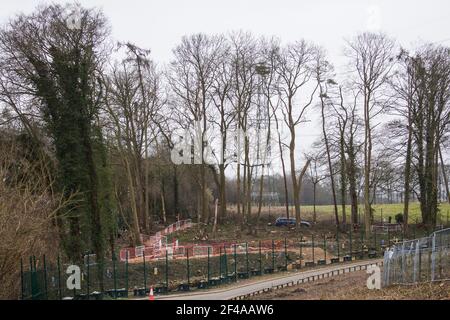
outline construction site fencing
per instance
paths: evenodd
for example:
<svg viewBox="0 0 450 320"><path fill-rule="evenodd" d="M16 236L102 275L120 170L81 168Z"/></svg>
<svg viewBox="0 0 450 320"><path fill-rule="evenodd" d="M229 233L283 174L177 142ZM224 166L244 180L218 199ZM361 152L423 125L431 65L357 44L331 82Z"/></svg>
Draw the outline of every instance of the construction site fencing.
<svg viewBox="0 0 450 320"><path fill-rule="evenodd" d="M432 233L430 236L401 242L394 245L385 252L384 257L384 269L383 273L384 285L416 283L433 281L446 280L450 280L450 229L445 229Z"/></svg>
<svg viewBox="0 0 450 320"><path fill-rule="evenodd" d="M169 244L165 240L152 247L142 246L120 251L120 256L98 261L94 254L86 254L81 262L69 261L62 256L55 261L47 261L45 257L33 257L21 260L21 299L94 299L139 297L148 295L151 286L156 294L165 294L169 292L197 290L267 274L297 270L335 263L347 262L355 260L381 257L386 245L398 242L399 234L374 234L366 240L364 231L350 228L344 232L326 233L321 235L307 234L299 234L298 238L272 239L236 242L215 242L179 245L177 240ZM79 289L67 290L68 268L71 264L80 267L81 281ZM444 239L436 238L435 245L439 245Z"/></svg>

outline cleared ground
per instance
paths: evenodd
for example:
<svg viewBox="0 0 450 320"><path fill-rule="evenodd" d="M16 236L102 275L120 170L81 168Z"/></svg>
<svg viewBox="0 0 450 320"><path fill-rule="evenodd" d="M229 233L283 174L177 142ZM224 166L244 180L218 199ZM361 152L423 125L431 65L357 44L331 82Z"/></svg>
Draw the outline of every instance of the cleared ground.
<svg viewBox="0 0 450 320"><path fill-rule="evenodd" d="M450 282L441 282L410 285L399 285L383 288L380 290L367 290L366 283L368 276L365 271L357 271L357 272L341 275L328 279L324 279L294 287L285 288L259 295L253 298L253 300L450 300Z"/></svg>

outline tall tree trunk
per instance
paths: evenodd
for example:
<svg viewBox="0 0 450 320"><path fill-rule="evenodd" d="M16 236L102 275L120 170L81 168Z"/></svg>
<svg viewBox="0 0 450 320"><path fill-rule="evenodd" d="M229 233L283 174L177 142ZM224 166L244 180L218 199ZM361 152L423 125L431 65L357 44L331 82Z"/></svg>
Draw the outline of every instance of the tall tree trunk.
<svg viewBox="0 0 450 320"><path fill-rule="evenodd" d="M164 184L162 184L161 189L161 209L163 217L163 223L166 224L167 222L167 217L165 205L165 191Z"/></svg>
<svg viewBox="0 0 450 320"><path fill-rule="evenodd" d="M173 167L173 178L172 176L173 182L173 186L174 208L176 216L178 216L181 214L180 211L179 203L178 184L178 176L177 167L175 164Z"/></svg>
<svg viewBox="0 0 450 320"><path fill-rule="evenodd" d="M303 180L303 178L312 160L308 159L301 172L298 178L297 184L298 188L298 201L300 204L300 194L302 186ZM300 210L300 207L298 208L299 210L297 211L296 209L296 224L297 230L300 226L301 222Z"/></svg>
<svg viewBox="0 0 450 320"><path fill-rule="evenodd" d="M356 183L356 170L355 168L356 166L354 157L353 142L350 140L348 154L349 154L348 159L348 166L347 166L349 185L349 190L351 205L351 219L353 224L357 224L360 223L358 216L358 199Z"/></svg>
<svg viewBox="0 0 450 320"><path fill-rule="evenodd" d="M346 225L347 221L346 216L346 201L347 187L346 189L347 181L346 160L344 148L343 134L342 132L340 142L340 146L341 160L340 158L341 166L341 194L342 216L342 221L343 225Z"/></svg>
<svg viewBox="0 0 450 320"><path fill-rule="evenodd" d="M289 208L289 201L288 188L286 170L284 158L283 148L281 138L278 121L278 120L276 115L274 111L274 115L276 123L276 127L278 134L278 144L280 155L280 156L282 167L283 178L284 186L285 202L286 216L289 220L290 215Z"/></svg>
<svg viewBox="0 0 450 320"><path fill-rule="evenodd" d="M364 216L365 224L365 231L367 239L370 236L372 216L370 200L370 182L371 160L371 152L372 148L371 141L370 115L369 100L370 102L370 93L365 92L364 99L364 120L365 128L364 151L364 206L365 212Z"/></svg>
<svg viewBox="0 0 450 320"><path fill-rule="evenodd" d="M246 160L247 164L247 183L246 194L247 214L247 222L251 222L252 208L251 194L252 188L252 170L253 172L250 162L250 158L249 156L250 144L248 140L247 142Z"/></svg>
<svg viewBox="0 0 450 320"><path fill-rule="evenodd" d="M447 200L450 204L450 194L448 180L446 172L445 163L444 164L441 148L440 144L439 146L439 154L441 165L445 188L447 197Z"/></svg>
<svg viewBox="0 0 450 320"><path fill-rule="evenodd" d="M132 215L131 216L131 222L132 230L131 235L133 246L137 246L141 245L140 234L139 222L138 211L136 201L136 193L132 176L132 173L127 155L123 154L125 165L127 171L127 175L130 193L130 199Z"/></svg>
<svg viewBox="0 0 450 320"><path fill-rule="evenodd" d="M313 183L313 222L316 223L317 223L316 205L316 187L317 183Z"/></svg>
<svg viewBox="0 0 450 320"><path fill-rule="evenodd" d="M299 186L298 186L296 170L295 165L295 128L291 127L290 129L291 133L291 140L289 148L290 162L291 173L291 177L293 188L293 197L295 213L295 216L297 220L297 226L299 226L300 222L300 211L299 190Z"/></svg>
<svg viewBox="0 0 450 320"><path fill-rule="evenodd" d="M259 224L260 220L261 213L262 207L263 196L264 182L264 164L262 164L262 172L260 177L259 192L258 208L257 215L257 224Z"/></svg>
<svg viewBox="0 0 450 320"><path fill-rule="evenodd" d="M336 226L339 226L339 220L337 203L335 185L334 176L332 166L331 156L330 152L330 148L326 130L325 109L324 111L325 106L325 102L323 100L323 95L322 88L323 87L319 86L320 90L321 105L322 127L322 131L325 143L328 164L330 176L332 193L334 209L335 219Z"/></svg>
<svg viewBox="0 0 450 320"><path fill-rule="evenodd" d="M150 229L150 225L149 220L150 220L149 213L149 196L148 189L149 185L148 168L149 164L148 163L148 143L147 130L145 130L145 151L144 176L145 174L144 181L144 189L143 187L144 195L144 220L143 220L145 231L148 235Z"/></svg>
<svg viewBox="0 0 450 320"><path fill-rule="evenodd" d="M289 197L288 188L286 171L284 157L282 152L280 156L281 159L283 176L284 189L285 197L285 202L286 216L289 220ZM281 148L281 143L280 146Z"/></svg>
<svg viewBox="0 0 450 320"><path fill-rule="evenodd" d="M237 162L237 171L236 190L236 194L237 212L238 218L240 222L241 226L242 226L244 220L243 217L243 211L241 214L241 203L242 199L241 190L241 172L240 167L241 169L240 161L240 157Z"/></svg>
<svg viewBox="0 0 450 320"><path fill-rule="evenodd" d="M271 117L268 115L270 115L269 104L267 106L268 123L269 123L266 137L264 155L262 166L262 171L260 185L259 208L258 206L257 224L258 223L259 224L261 212L262 202L262 198L264 183L264 171L267 159L268 147L269 149L271 134L271 128L270 123Z"/></svg>
<svg viewBox="0 0 450 320"><path fill-rule="evenodd" d="M220 204L220 208L219 223L225 218L227 209L226 192L226 184L225 167L222 163L219 167L220 183L219 198Z"/></svg>
<svg viewBox="0 0 450 320"><path fill-rule="evenodd" d="M247 177L249 169L250 169L247 164L247 140L245 137L244 142L244 165L243 163L244 169L244 173L242 179L242 194L243 194L241 198L242 200L242 213L244 224L248 222L247 203Z"/></svg>
<svg viewBox="0 0 450 320"><path fill-rule="evenodd" d="M203 164L201 164L200 167L200 211L198 217L198 223L203 223L201 222L207 223L206 216L206 176L205 169Z"/></svg>
<svg viewBox="0 0 450 320"><path fill-rule="evenodd" d="M405 162L404 183L404 197L403 220L403 226L404 232L408 232L409 215L409 211L410 189L411 171L412 151L412 125L411 116L409 110L408 121L408 134L406 154Z"/></svg>

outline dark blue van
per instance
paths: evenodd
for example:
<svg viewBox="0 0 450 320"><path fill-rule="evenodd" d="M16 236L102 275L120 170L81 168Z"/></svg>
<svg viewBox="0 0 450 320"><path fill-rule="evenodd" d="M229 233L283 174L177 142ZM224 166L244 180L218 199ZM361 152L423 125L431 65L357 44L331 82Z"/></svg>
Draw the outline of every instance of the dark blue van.
<svg viewBox="0 0 450 320"><path fill-rule="evenodd" d="M275 226L295 226L296 224L296 219L294 218L292 218L278 217L275 222ZM311 227L311 225L309 222L305 221L301 221L300 224L300 226L305 227Z"/></svg>

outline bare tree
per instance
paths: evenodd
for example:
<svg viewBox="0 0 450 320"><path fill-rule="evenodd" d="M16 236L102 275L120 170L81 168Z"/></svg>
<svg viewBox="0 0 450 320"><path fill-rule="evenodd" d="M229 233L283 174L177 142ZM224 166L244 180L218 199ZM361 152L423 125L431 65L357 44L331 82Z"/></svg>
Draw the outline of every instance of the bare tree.
<svg viewBox="0 0 450 320"><path fill-rule="evenodd" d="M442 154L441 145L439 145L439 154L442 170L442 174L444 181L445 189L447 196L447 200L450 204L450 197L449 182L447 176L444 160Z"/></svg>
<svg viewBox="0 0 450 320"><path fill-rule="evenodd" d="M351 68L356 73L355 84L359 89L363 95L365 139L364 140L364 194L365 222L366 236L369 236L372 217L372 212L370 202L370 180L372 153L372 141L373 119L382 112L384 111L384 104L380 100L380 93L383 86L385 85L393 67L393 56L394 42L385 35L381 34L367 33L362 33L352 40L347 42L348 47L347 54L351 60Z"/></svg>
<svg viewBox="0 0 450 320"><path fill-rule="evenodd" d="M262 145L262 167L260 179L259 196L257 219L257 223L259 223L262 207L265 167L269 165L272 152L271 146L272 140L271 132L272 118L277 116L273 112L273 107L272 98L276 97L277 94L276 89L278 78L276 73L277 63L277 56L279 53L279 44L277 40L272 38L271 40L262 39L260 45L261 62L255 66L256 71L260 78L260 86L258 89L258 115L260 118L260 123L258 123L258 132L262 125L266 130L265 142ZM282 149L280 149L282 161L283 173L286 182L285 170ZM260 98L261 92L263 97L264 103ZM276 126L278 130L278 120L274 120L277 122ZM289 210L287 210L287 216L289 216ZM280 137L280 132L278 132L278 137ZM259 138L260 133L257 133ZM260 145L258 142L258 148Z"/></svg>
<svg viewBox="0 0 450 320"><path fill-rule="evenodd" d="M391 80L391 84L395 91L398 97L397 104L395 109L399 115L403 117L406 121L391 122L391 127L395 126L402 129L399 135L407 137L404 166L404 171L403 202L404 206L403 211L403 227L406 232L408 230L409 214L409 207L411 188L411 175L413 138L412 117L413 104L416 90L414 82L415 74L414 68L411 63L405 51L403 49L398 56L399 63L399 67L395 75ZM405 144L401 141L399 145L402 146ZM405 136L405 130L407 134Z"/></svg>
<svg viewBox="0 0 450 320"><path fill-rule="evenodd" d="M284 122L290 133L289 153L290 163L290 168L293 190L293 196L297 225L300 224L300 198L301 179L302 175L297 176L295 155L296 145L296 127L305 120L304 115L311 103L319 85L318 82L310 92L309 98L302 104L299 103L298 98L300 89L306 89L313 74L313 69L311 65L314 61L317 52L316 48L310 45L305 41L298 41L283 48L280 52L277 71L279 78L278 90ZM306 171L307 164L302 172Z"/></svg>
<svg viewBox="0 0 450 320"><path fill-rule="evenodd" d="M35 151L25 144L20 142L19 132L11 130L1 130L0 147L2 151L0 155L0 227L1 231L0 236L0 279L2 286L0 293L0 299L17 299L20 291L20 266L18 262L24 256L46 254L48 261L55 261L58 244L57 229L54 228L54 223L60 212L77 203L75 194L68 197L61 193L52 191L55 181L54 177L49 177L42 173L48 164L41 160L33 158ZM70 215L70 210L65 212Z"/></svg>
<svg viewBox="0 0 450 320"><path fill-rule="evenodd" d="M215 154L217 160L219 171L219 177L215 179L218 183L220 210L219 219L225 218L227 208L226 187L226 178L225 171L230 164L232 159L228 155L229 146L228 141L228 132L236 116L230 102L233 77L230 60L225 57L215 62L218 64L218 72L212 86L212 98L215 108L213 111L215 113L210 116L210 121L219 127L220 136L218 155ZM226 44L224 49L227 53L229 49L228 44ZM213 174L216 175L216 172L213 167ZM217 221L217 215L214 220ZM218 113L218 117L214 116Z"/></svg>
<svg viewBox="0 0 450 320"><path fill-rule="evenodd" d="M235 128L238 133L236 144L238 158L236 174L237 176L236 184L238 199L237 212L242 224L250 219L251 213L251 204L250 197L251 191L252 169L250 165L250 143L248 134L244 136L243 146L240 133L246 132L250 127L250 122L251 110L257 86L255 63L257 60L257 43L250 33L239 32L231 34L230 38L231 46L231 63L233 75L233 84L231 94L231 102L236 114ZM243 152L243 159L240 158Z"/></svg>
<svg viewBox="0 0 450 320"><path fill-rule="evenodd" d="M333 167L331 151L331 144L328 137L327 130L327 123L326 114L327 108L331 108L332 104L329 94L328 90L329 84L334 85L334 81L329 77L333 69L329 62L325 60L322 51L317 56L316 64L315 69L315 74L317 82L319 89L319 94L321 115L322 125L322 133L324 141L326 154L328 163L329 174L331 185L334 209L335 220L336 226L339 226L339 220L337 202L335 180L335 174L333 170Z"/></svg>
<svg viewBox="0 0 450 320"><path fill-rule="evenodd" d="M106 109L111 126L111 130L114 134L119 155L128 178L128 186L131 195L130 199L132 215L130 219L132 228L132 241L135 245L140 243L140 232L149 232L150 226L148 180L148 151L151 140L155 140L155 132L156 128L155 119L164 102L161 91L161 77L152 61L147 57L149 52L141 49L131 44L126 44L127 54L126 58L112 67L111 73L105 80L106 95L105 102Z"/></svg>
<svg viewBox="0 0 450 320"><path fill-rule="evenodd" d="M357 113L357 101L358 93L353 93L352 104L344 102L344 97L342 88L339 89L340 101L340 106L341 112L337 113L347 121L346 132L341 132L346 136L342 140L347 157L346 162L346 169L349 186L349 191L351 207L351 219L353 224L361 223L358 220L358 199L357 182L358 166L357 161L359 152L361 148L362 144L357 141L357 134L360 127L360 120Z"/></svg>
<svg viewBox="0 0 450 320"><path fill-rule="evenodd" d="M199 170L199 181L200 191L199 202L200 206L197 218L199 222L208 222L209 216L207 189L207 166L205 156L206 146L204 142L208 140L206 138L208 119L208 111L212 102L212 93L214 82L220 69L220 65L216 62L223 58L225 53L223 44L225 40L222 36L207 36L203 34L197 34L189 37L183 37L181 44L176 47L173 52L175 57L170 66L170 74L168 78L178 109L184 121L186 127L197 125L195 129L199 134L198 141L201 146L197 159Z"/></svg>

